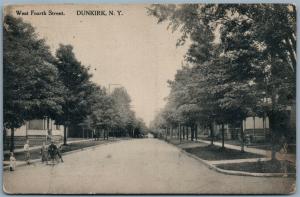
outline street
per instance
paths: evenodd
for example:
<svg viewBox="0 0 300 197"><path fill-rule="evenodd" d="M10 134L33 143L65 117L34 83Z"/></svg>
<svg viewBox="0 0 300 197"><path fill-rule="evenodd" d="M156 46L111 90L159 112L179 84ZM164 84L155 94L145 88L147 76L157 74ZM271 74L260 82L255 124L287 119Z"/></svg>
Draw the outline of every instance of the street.
<svg viewBox="0 0 300 197"><path fill-rule="evenodd" d="M15 172L4 171L3 176L4 191L8 193L58 193L62 194L105 193L111 193L115 194L122 193L195 193L199 194L220 193L224 194L243 193L259 194L264 193L287 193L292 192L292 184L296 181L292 178L270 178L227 175L213 171L198 161L190 157L183 153L177 148L160 140L149 138L122 141L110 144L97 146L97 147L63 156L65 162L52 166L39 163L34 164L17 168Z"/></svg>

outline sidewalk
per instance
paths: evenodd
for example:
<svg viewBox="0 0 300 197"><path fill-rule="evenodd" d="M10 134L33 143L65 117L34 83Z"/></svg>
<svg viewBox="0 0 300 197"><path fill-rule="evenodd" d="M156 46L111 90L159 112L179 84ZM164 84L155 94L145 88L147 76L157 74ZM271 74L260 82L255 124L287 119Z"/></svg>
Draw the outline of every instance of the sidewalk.
<svg viewBox="0 0 300 197"><path fill-rule="evenodd" d="M249 162L257 162L258 160L263 161L267 161L271 159L269 158L251 158L249 159L241 159L225 160L219 160L211 161L207 161L208 163L213 165L226 164L240 163Z"/></svg>
<svg viewBox="0 0 300 197"><path fill-rule="evenodd" d="M79 144L83 142L95 142L96 144L92 143L95 145L81 147L73 149L67 150L62 151L62 155L70 154L73 153L84 150L93 148L97 146L108 144L115 142L117 142L123 140L128 140L132 138L109 138L109 140L102 140L96 141L92 139L78 140L69 141L68 144L68 145L75 144L73 145ZM33 158L29 161L31 165L36 163L37 162L41 162L41 160L40 156L37 158ZM22 160L18 160L17 159L16 164L17 167L26 165L28 164L24 161ZM4 160L3 163L3 168L4 170L8 170L9 168L9 162L8 160ZM32 148L33 152L38 147L32 147L33 149ZM22 154L22 152L19 152L19 154ZM69 145L68 147L70 147ZM39 156L39 153L38 154Z"/></svg>
<svg viewBox="0 0 300 197"><path fill-rule="evenodd" d="M95 140L93 138L89 139L81 139L79 140L75 138L71 138L73 139L70 139L66 142L69 144L81 142L88 141L90 141ZM30 151L35 150L37 150L41 149L42 146L34 146L29 148ZM15 149L14 152L15 153L19 153L24 152L24 149L22 148L17 148L19 149ZM6 150L2 152L5 154L9 154L10 152L10 150Z"/></svg>
<svg viewBox="0 0 300 197"><path fill-rule="evenodd" d="M244 150L247 152L249 152L261 155L267 156L268 152L267 150L263 150L254 148L246 147L245 145ZM236 145L226 144L225 142L225 147L228 148L236 150L241 150L241 147ZM207 140L198 139L197 141L208 144L212 143L211 142ZM222 146L222 143L220 142L214 142L214 145L218 146Z"/></svg>
<svg viewBox="0 0 300 197"><path fill-rule="evenodd" d="M255 148L247 147L245 145L244 149L247 153L248 152L265 156L269 158L271 157L272 152L269 150L264 150ZM276 158L280 160L287 160L294 163L296 162L296 154L285 154L285 155L278 152L276 154ZM225 147L228 148L237 150L241 150L241 147L236 145L226 144L225 142ZM211 142L207 140L198 139L197 141L208 144L212 143ZM220 142L214 142L214 145L222 147L222 143Z"/></svg>
<svg viewBox="0 0 300 197"><path fill-rule="evenodd" d="M169 139L167 142L172 144L178 148L183 152L189 156L199 161L204 164L209 168L218 172L225 174L243 176L266 177L291 177L296 176L292 169L288 172L284 172L276 169L281 169L281 167L278 168L277 164L271 161L271 151L263 150L255 148L245 147L245 153L256 154L256 157L250 158L230 158L230 157L222 159L218 158L214 159L208 159L202 151L207 151L205 150L197 150L196 152L188 151L188 149L197 149L205 147L209 147L210 141L201 139L196 141L182 141L181 143L177 143L173 141L173 144ZM228 144L224 143L227 150L233 150L242 155L246 155L240 152L241 147L237 145ZM295 160L292 159L295 158L295 155L289 154L289 159L293 164L289 164L287 168L293 167L295 165ZM277 153L277 160L288 160L286 155L284 158L280 158L281 154ZM214 142L214 146L221 147L222 143L218 142ZM282 166L281 161L276 162ZM198 155L201 151L203 156ZM259 160L262 163L258 163Z"/></svg>

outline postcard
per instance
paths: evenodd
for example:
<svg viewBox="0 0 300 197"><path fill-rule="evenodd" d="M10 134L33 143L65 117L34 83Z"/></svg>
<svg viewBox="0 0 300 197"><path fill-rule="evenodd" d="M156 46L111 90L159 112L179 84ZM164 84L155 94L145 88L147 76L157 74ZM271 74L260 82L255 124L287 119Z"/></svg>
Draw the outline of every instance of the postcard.
<svg viewBox="0 0 300 197"><path fill-rule="evenodd" d="M290 194L296 192L296 6L291 4L188 4L38 4L8 5L4 7L3 24L3 191L8 194L199 194Z"/></svg>

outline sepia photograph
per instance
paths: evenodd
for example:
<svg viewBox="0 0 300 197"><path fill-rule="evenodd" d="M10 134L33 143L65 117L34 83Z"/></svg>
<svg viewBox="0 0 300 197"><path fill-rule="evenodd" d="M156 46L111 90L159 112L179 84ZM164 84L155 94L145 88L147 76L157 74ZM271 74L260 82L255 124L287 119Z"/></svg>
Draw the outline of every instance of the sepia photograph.
<svg viewBox="0 0 300 197"><path fill-rule="evenodd" d="M7 194L110 194L114 195L139 194L197 195L210 194L224 195L233 194L251 195L272 194L292 194L296 192L296 70L297 61L296 46L296 6L292 4L207 4L203 3L165 4L25 4L5 5L3 12L3 163L2 183L3 192Z"/></svg>

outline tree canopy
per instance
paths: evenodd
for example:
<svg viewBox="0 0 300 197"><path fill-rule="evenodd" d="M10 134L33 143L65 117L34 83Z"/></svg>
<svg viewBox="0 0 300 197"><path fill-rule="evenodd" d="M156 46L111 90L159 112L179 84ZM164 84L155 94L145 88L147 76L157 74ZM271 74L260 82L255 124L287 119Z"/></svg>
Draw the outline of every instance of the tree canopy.
<svg viewBox="0 0 300 197"><path fill-rule="evenodd" d="M189 67L185 66L177 72L175 79L171 84L171 89L168 103L177 103L173 105L167 104L164 111L179 115L183 110L189 118L196 117L193 121L204 122L229 123L233 121L240 122L248 116L269 116L274 145L287 130L277 124L286 117L286 108L295 98L296 72L296 11L294 5L286 4L181 4L179 5L153 5L148 8L148 14L158 18L158 23L167 22L172 31L179 31L183 34L176 45L183 45L188 39L191 43L185 57ZM188 108L187 103L196 105L190 108L199 112L186 113ZM169 119L165 119L166 125ZM271 102L266 102L269 98ZM172 111L169 106L173 106Z"/></svg>
<svg viewBox="0 0 300 197"><path fill-rule="evenodd" d="M62 105L64 101L63 97L64 87L58 75L58 70L54 64L55 60L51 54L49 48L43 39L39 39L32 26L31 25L9 15L4 18L3 38L4 36L3 51L3 70L4 78L3 82L4 98L4 126L7 128L17 128L24 124L24 121L45 116L53 118L62 113Z"/></svg>

